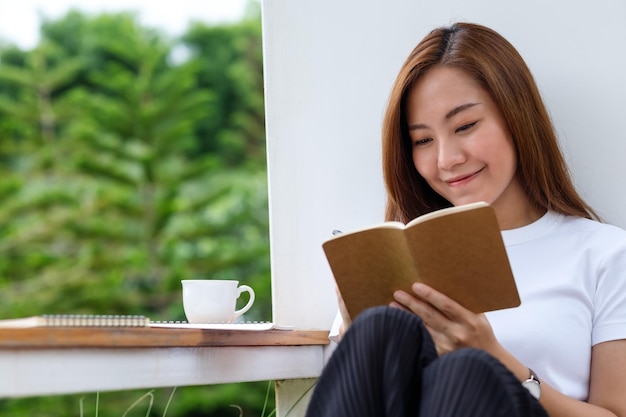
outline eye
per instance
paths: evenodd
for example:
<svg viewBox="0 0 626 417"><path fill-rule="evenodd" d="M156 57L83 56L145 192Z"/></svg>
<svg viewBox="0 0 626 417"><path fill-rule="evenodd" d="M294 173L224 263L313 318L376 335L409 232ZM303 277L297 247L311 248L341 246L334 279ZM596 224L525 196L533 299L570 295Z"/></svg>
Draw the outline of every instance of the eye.
<svg viewBox="0 0 626 417"><path fill-rule="evenodd" d="M432 138L421 138L423 139L418 139L414 141L414 146L418 146L423 145L432 141Z"/></svg>
<svg viewBox="0 0 626 417"><path fill-rule="evenodd" d="M461 133L466 131L469 130L475 126L478 122L476 122L478 121L466 124L465 124L456 129L455 133Z"/></svg>

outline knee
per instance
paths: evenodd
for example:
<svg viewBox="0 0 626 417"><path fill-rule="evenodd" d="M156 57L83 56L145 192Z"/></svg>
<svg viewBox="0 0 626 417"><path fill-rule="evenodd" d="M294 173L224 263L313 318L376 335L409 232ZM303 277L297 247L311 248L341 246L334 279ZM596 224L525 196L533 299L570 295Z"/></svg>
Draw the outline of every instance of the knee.
<svg viewBox="0 0 626 417"><path fill-rule="evenodd" d="M421 321L418 316L402 310L385 306L378 306L363 311L354 321L349 328L343 339L355 336L349 336L358 334L360 338L365 337L382 342L392 340L409 332L414 332L422 326Z"/></svg>
<svg viewBox="0 0 626 417"><path fill-rule="evenodd" d="M354 323L358 323L360 321L385 320L395 320L398 316L400 320L403 317L410 316L411 314L405 311L399 309L381 305L381 306L372 307L364 310L361 314L358 315L354 322Z"/></svg>
<svg viewBox="0 0 626 417"><path fill-rule="evenodd" d="M386 306L378 306L364 310L354 321L351 326L355 328L364 327L372 328L373 327L382 330L397 326L413 326L422 322L419 317L411 313L399 309Z"/></svg>
<svg viewBox="0 0 626 417"><path fill-rule="evenodd" d="M441 358L449 358L448 360L452 361L471 362L475 362L480 364L484 364L491 363L495 358L485 351L481 349L468 347L456 350L447 355L446 355Z"/></svg>
<svg viewBox="0 0 626 417"><path fill-rule="evenodd" d="M432 406L443 404L456 410L466 410L466 415L522 416L531 414L524 412L517 413L514 409L520 397L520 392L524 390L515 376L500 362L486 352L478 349L465 348L443 355L424 369L424 383L422 387L422 395L426 402ZM525 392L523 398L528 397Z"/></svg>
<svg viewBox="0 0 626 417"><path fill-rule="evenodd" d="M505 369L503 365L496 359L484 350L472 348L463 348L447 354L439 358L437 366L440 372L448 372L455 375L456 378L466 378L471 380L475 375L480 374L498 373Z"/></svg>

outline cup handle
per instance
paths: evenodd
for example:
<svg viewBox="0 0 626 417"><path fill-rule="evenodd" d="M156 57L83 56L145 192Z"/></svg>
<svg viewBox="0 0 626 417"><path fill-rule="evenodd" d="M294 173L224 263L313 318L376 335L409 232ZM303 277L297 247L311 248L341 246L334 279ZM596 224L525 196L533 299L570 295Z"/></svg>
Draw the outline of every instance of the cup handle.
<svg viewBox="0 0 626 417"><path fill-rule="evenodd" d="M248 292L250 297L248 303L242 308L234 312L233 321L246 312L251 308L255 300L255 295L254 290L250 287L246 285L240 285L237 290L238 290L237 299L244 292Z"/></svg>

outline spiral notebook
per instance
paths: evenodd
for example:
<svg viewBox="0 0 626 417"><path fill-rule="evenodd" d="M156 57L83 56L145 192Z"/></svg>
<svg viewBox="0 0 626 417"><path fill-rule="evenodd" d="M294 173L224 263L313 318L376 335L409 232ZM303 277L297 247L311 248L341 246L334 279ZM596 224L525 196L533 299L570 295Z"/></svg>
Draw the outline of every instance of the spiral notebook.
<svg viewBox="0 0 626 417"><path fill-rule="evenodd" d="M230 323L219 322L199 323L190 323L182 321L178 322L150 322L149 326L157 328L191 329L220 330L242 330L257 331L274 329L275 330L289 330L293 329L293 326L279 326L272 322L262 321L249 321Z"/></svg>
<svg viewBox="0 0 626 417"><path fill-rule="evenodd" d="M292 326L278 326L271 322L259 321L249 322L225 323L221 322L196 324L183 321L152 321L143 315L88 315L66 314L48 314L46 315L9 319L0 319L0 329L13 329L43 327L139 327L185 329L239 330L246 330L255 331L275 329L285 330L292 329Z"/></svg>
<svg viewBox="0 0 626 417"><path fill-rule="evenodd" d="M51 327L145 327L149 325L150 321L147 317L140 315L94 315L72 314L46 314L48 315L35 316L22 318L6 319L0 320L0 328L16 328Z"/></svg>

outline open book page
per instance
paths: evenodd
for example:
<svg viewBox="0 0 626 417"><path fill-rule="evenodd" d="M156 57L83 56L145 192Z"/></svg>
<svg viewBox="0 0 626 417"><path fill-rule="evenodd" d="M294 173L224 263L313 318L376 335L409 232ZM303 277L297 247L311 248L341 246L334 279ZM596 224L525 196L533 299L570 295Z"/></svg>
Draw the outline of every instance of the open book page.
<svg viewBox="0 0 626 417"><path fill-rule="evenodd" d="M490 206L474 205L471 210L452 212L452 215L434 217L406 229L407 242L414 254L416 275L420 281L447 295L469 309L477 313L518 306L520 302L517 290L495 214Z"/></svg>
<svg viewBox="0 0 626 417"><path fill-rule="evenodd" d="M476 202L463 205L455 206L437 210L423 215L416 218L412 220L406 224L406 229L416 224L425 222L442 217L455 215L460 216L462 212L472 211L486 207L490 207L487 203L483 202ZM487 209L487 211L492 211L492 209Z"/></svg>
<svg viewBox="0 0 626 417"><path fill-rule="evenodd" d="M324 249L338 287L346 306L349 315L353 318L364 309L376 305L386 305L393 301L392 293L396 289L402 289L409 290L415 276L413 261L402 229L388 228L362 230L355 233L343 234L340 239L332 239L323 244Z"/></svg>

